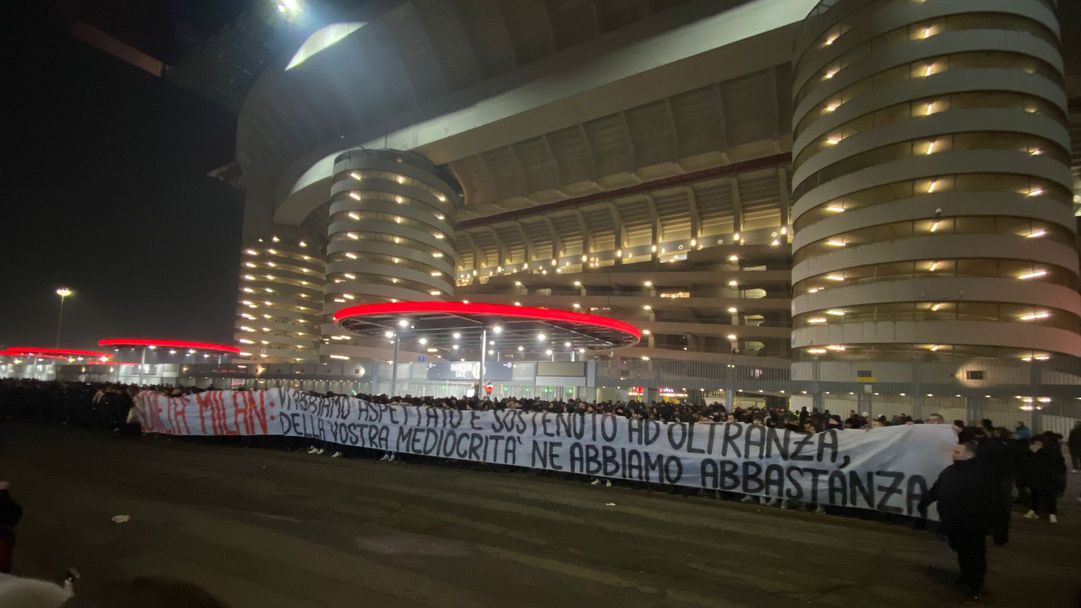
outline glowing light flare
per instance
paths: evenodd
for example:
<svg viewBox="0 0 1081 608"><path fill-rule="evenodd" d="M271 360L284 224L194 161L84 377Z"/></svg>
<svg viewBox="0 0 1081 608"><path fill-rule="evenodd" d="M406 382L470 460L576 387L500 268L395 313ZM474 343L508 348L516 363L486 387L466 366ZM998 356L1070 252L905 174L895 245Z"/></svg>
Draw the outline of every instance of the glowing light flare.
<svg viewBox="0 0 1081 608"><path fill-rule="evenodd" d="M1019 316L1019 320L1029 322L1030 321L1041 320L1046 319L1051 317L1051 313L1047 311L1039 311L1037 312L1029 313Z"/></svg>
<svg viewBox="0 0 1081 608"><path fill-rule="evenodd" d="M1033 271L1021 274L1016 277L1020 280L1029 280L1046 276L1048 274L1047 270L1042 269L1038 269Z"/></svg>

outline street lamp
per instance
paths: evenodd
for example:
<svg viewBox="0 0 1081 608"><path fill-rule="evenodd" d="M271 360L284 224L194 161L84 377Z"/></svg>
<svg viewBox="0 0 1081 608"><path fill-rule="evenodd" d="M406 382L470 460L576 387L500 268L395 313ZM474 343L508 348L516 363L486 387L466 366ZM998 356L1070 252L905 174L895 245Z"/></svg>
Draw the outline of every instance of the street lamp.
<svg viewBox="0 0 1081 608"><path fill-rule="evenodd" d="M72 295L73 291L70 288L62 287L57 289L55 293L60 297L60 302L57 327L56 336L56 347L59 349L61 338L63 306L65 298Z"/></svg>

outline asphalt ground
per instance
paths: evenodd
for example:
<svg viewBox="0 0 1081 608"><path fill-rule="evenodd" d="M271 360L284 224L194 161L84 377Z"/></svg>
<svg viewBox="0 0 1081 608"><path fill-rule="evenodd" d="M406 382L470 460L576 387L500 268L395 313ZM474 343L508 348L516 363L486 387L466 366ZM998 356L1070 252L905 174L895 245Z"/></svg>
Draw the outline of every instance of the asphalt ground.
<svg viewBox="0 0 1081 608"><path fill-rule="evenodd" d="M10 480L26 515L17 529L15 573L58 580L71 564L82 571L84 592L91 595L106 582L141 575L165 575L194 581L235 607L703 607L915 607L964 604L966 600L951 584L957 573L953 554L936 534L901 525L620 486L610 488L524 470L487 470L420 459L393 463L151 437L119 438L100 431L21 424L0 425L0 479ZM1081 506L1076 501L1080 475L1072 475L1070 494L1060 504L1060 525L1025 520L1015 511L1009 545L989 548L988 592L978 603L989 606L1076 607L1081 589ZM130 515L128 523L112 523L114 515Z"/></svg>

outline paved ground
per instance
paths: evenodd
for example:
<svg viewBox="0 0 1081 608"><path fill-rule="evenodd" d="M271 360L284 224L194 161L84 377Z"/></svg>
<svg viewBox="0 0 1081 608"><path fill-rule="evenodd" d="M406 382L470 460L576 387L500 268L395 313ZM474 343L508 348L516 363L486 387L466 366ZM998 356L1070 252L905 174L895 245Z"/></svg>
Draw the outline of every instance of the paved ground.
<svg viewBox="0 0 1081 608"><path fill-rule="evenodd" d="M20 425L0 427L0 479L9 479L26 510L15 561L19 574L56 578L71 563L81 568L89 590L110 578L166 573L196 581L236 607L503 607L507 606L598 607L913 607L960 603L949 582L954 577L952 554L933 534L893 525L616 487L611 489L525 472L489 472L439 465L332 459L301 454L145 438L125 440L84 430ZM1081 583L1081 509L1071 501L1056 528L1015 518L1012 543L990 550L989 594L981 603L993 606L1075 606ZM129 524L110 523L115 514L131 515Z"/></svg>

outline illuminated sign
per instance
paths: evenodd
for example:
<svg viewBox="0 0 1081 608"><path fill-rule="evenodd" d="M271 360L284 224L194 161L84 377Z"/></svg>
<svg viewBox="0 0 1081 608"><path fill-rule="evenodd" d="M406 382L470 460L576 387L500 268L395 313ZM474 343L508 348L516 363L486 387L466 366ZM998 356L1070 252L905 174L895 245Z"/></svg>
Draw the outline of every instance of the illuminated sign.
<svg viewBox="0 0 1081 608"><path fill-rule="evenodd" d="M475 361L457 362L442 361L428 365L428 380L445 380L476 381L480 379L480 362ZM485 369L485 380L499 381L512 379L513 373L513 364L509 362L487 362Z"/></svg>

